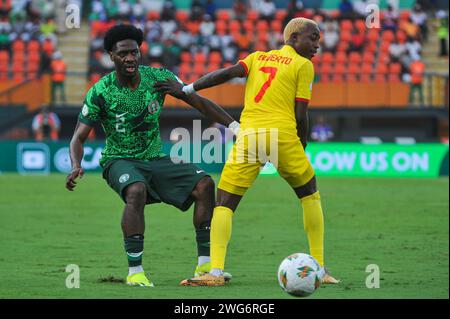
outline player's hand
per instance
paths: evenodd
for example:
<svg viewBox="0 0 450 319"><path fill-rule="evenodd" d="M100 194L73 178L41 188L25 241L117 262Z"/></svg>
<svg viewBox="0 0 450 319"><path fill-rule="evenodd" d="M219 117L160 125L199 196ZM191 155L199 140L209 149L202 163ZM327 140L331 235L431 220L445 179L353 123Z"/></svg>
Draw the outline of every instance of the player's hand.
<svg viewBox="0 0 450 319"><path fill-rule="evenodd" d="M66 187L69 191L73 191L77 184L75 180L79 177L80 178L82 178L84 174L84 172L83 168L79 167L81 168L75 168L67 175L66 180Z"/></svg>
<svg viewBox="0 0 450 319"><path fill-rule="evenodd" d="M183 86L180 82L177 81L172 79L169 79L165 81L160 81L154 84L154 89L155 87L156 91L162 94L168 94L177 98L181 98L185 96L185 94L182 90Z"/></svg>

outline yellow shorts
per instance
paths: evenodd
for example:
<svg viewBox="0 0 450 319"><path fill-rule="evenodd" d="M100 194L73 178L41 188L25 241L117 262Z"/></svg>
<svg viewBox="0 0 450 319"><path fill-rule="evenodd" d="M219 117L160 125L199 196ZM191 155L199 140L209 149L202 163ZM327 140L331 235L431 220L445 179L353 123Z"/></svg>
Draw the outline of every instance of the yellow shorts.
<svg viewBox="0 0 450 319"><path fill-rule="evenodd" d="M232 149L222 172L218 188L226 191L230 193L242 196L252 184L258 175L262 166L268 161L275 165L279 173L289 184L293 188L297 188L304 185L311 180L315 173L306 155L299 138L293 135L281 133L278 137L274 138L267 134L261 134L239 135L237 140Z"/></svg>

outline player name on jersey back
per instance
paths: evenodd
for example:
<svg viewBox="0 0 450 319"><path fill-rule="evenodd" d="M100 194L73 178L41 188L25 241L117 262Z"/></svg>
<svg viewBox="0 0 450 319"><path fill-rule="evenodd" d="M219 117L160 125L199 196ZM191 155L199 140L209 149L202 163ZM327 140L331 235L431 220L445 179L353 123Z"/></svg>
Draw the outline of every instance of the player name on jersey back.
<svg viewBox="0 0 450 319"><path fill-rule="evenodd" d="M282 64L289 65L292 61L293 60L291 57L283 56L275 54L268 54L262 53L264 54L259 55L257 60L262 61L269 61L276 62Z"/></svg>

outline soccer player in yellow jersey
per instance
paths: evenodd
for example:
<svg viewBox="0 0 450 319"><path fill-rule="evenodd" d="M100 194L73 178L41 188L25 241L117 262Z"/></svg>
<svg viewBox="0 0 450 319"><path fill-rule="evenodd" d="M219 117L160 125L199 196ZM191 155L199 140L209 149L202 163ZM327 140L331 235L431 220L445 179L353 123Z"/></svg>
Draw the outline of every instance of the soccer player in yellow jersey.
<svg viewBox="0 0 450 319"><path fill-rule="evenodd" d="M200 286L220 286L225 284L223 273L227 246L231 237L232 219L235 210L246 191L258 176L261 166L264 165L259 150L253 149L250 140L256 140L259 148L263 145L271 129L277 131L276 146L263 146L265 152L271 156L278 150L276 166L280 175L289 183L300 200L303 211L304 228L307 234L311 254L324 268L324 224L320 198L313 169L305 153L307 143L308 121L307 109L311 94L314 72L313 64L310 60L319 48L320 31L316 22L303 18L294 18L284 28L285 45L280 49L267 52L258 51L251 54L233 66L207 74L195 82L182 88L175 83L159 85L159 89L170 95L187 94L221 84L235 77L247 77L245 93L245 104L241 117L241 122L237 139L223 170L217 192L217 205L214 211L211 226L211 272L202 276L181 281L181 285ZM339 282L325 270L322 282L331 284ZM256 162L252 156L258 158Z"/></svg>

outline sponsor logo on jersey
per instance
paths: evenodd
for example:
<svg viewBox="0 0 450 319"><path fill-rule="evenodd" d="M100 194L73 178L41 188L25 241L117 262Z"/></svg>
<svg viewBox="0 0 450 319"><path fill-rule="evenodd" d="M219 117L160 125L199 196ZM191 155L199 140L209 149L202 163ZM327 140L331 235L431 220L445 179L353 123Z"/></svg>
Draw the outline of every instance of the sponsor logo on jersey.
<svg viewBox="0 0 450 319"><path fill-rule="evenodd" d="M129 180L129 176L130 178L129 174L124 174L120 176L119 179L119 183L124 183Z"/></svg>

